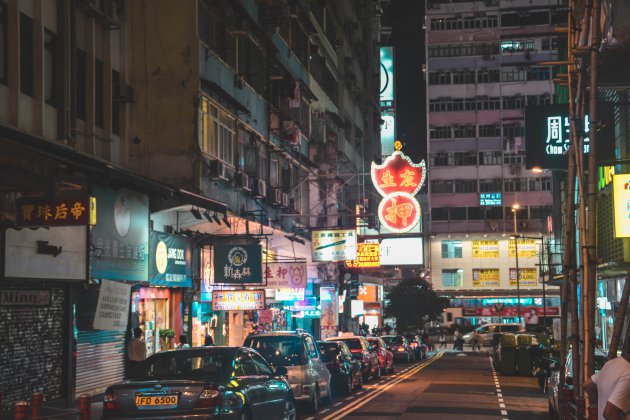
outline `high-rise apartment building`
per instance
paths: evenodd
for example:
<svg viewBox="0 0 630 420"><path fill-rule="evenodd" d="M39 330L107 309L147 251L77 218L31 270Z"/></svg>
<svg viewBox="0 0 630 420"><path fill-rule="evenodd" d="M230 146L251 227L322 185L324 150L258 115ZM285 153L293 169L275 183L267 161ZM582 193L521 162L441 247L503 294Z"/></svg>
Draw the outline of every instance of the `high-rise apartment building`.
<svg viewBox="0 0 630 420"><path fill-rule="evenodd" d="M566 7L559 1L511 1L459 2L428 0L426 12L426 60L427 108L431 246L431 275L434 287L452 298L446 322L462 317L466 323L517 321L517 289L520 289L522 315L528 321L530 313L543 312L542 276L546 259L545 242L550 231L552 204L552 180L550 172L534 172L525 168L524 113L526 105L551 104L555 102L552 69L546 62L558 59L561 42L554 28L566 22ZM557 316L558 296L546 298L546 316ZM517 240L509 237L516 232L520 235ZM556 295L558 290L546 291Z"/></svg>

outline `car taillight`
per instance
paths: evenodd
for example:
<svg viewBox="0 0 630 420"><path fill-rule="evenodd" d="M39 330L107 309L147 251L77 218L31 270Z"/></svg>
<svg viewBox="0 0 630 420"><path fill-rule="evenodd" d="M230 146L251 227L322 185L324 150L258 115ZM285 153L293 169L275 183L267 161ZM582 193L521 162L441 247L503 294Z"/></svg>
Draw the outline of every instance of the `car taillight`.
<svg viewBox="0 0 630 420"><path fill-rule="evenodd" d="M104 396L103 403L103 408L106 410L117 410L121 408L114 393L111 391L107 391Z"/></svg>
<svg viewBox="0 0 630 420"><path fill-rule="evenodd" d="M402 347L399 347L397 350L397 352L403 352L406 350Z"/></svg>
<svg viewBox="0 0 630 420"><path fill-rule="evenodd" d="M419 345L415 342L413 342L412 344L411 342L411 347L414 348L418 346Z"/></svg>
<svg viewBox="0 0 630 420"><path fill-rule="evenodd" d="M203 388L201 393L198 398L195 408L208 408L217 406L221 401L222 392L213 385L208 385Z"/></svg>

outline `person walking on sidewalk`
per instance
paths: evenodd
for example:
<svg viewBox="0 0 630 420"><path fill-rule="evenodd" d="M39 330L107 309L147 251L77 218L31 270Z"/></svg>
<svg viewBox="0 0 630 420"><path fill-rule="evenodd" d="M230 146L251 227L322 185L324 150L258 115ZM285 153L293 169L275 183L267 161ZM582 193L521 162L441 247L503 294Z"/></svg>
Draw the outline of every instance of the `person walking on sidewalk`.
<svg viewBox="0 0 630 420"><path fill-rule="evenodd" d="M454 336L453 349L454 350L456 350L458 347L458 341L460 336L460 332L458 328L455 328L453 336Z"/></svg>
<svg viewBox="0 0 630 420"><path fill-rule="evenodd" d="M471 341L472 349L473 352L480 350L480 344L479 340L480 338L478 334L475 329L475 331L473 331L473 333Z"/></svg>
<svg viewBox="0 0 630 420"><path fill-rule="evenodd" d="M134 338L128 343L127 350L127 354L129 361L129 373L133 372L133 371L140 363L146 359L146 345L143 339L144 334L141 328L134 328L133 331Z"/></svg>
<svg viewBox="0 0 630 420"><path fill-rule="evenodd" d="M442 331L439 339L440 345L439 349L445 348L446 350L446 335L444 331Z"/></svg>
<svg viewBox="0 0 630 420"><path fill-rule="evenodd" d="M627 334L625 340L621 357L617 357L611 360L607 361L600 371L594 374L584 385L584 390L588 393L590 402L597 401L598 413L598 419L603 420L627 419L630 412L630 334Z"/></svg>

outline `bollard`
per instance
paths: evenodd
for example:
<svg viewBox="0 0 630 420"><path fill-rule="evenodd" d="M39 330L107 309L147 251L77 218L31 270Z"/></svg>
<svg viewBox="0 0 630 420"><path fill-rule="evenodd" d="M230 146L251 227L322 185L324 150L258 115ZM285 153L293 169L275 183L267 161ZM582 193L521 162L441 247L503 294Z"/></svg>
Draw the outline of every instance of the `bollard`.
<svg viewBox="0 0 630 420"><path fill-rule="evenodd" d="M15 403L14 408L14 413L13 420L27 420L28 418L28 409L29 403L26 401L19 401Z"/></svg>
<svg viewBox="0 0 630 420"><path fill-rule="evenodd" d="M43 394L40 392L33 392L31 398L31 416L32 418L36 418L40 416L42 404L43 404Z"/></svg>
<svg viewBox="0 0 630 420"><path fill-rule="evenodd" d="M83 394L79 396L78 404L80 413L80 420L90 420L91 400L91 395L87 394Z"/></svg>
<svg viewBox="0 0 630 420"><path fill-rule="evenodd" d="M577 398L576 401L577 414L577 418L582 419L586 418L586 402L584 398Z"/></svg>

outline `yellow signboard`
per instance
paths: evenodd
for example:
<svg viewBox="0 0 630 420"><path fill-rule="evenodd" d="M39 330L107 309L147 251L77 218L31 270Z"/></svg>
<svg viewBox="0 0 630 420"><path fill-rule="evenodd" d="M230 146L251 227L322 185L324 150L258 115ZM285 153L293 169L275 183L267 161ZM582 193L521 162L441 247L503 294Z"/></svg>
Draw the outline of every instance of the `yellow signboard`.
<svg viewBox="0 0 630 420"><path fill-rule="evenodd" d="M538 286L538 272L537 268L519 268L520 274L520 287L534 287ZM515 287L517 286L516 268L510 268L510 286ZM519 257L520 255L520 244L519 246Z"/></svg>
<svg viewBox="0 0 630 420"><path fill-rule="evenodd" d="M473 288L491 288L500 286L500 269L473 269Z"/></svg>
<svg viewBox="0 0 630 420"><path fill-rule="evenodd" d="M346 266L350 268L359 268L380 267L380 245L377 243L358 243L357 246L357 259L353 261L346 261Z"/></svg>
<svg viewBox="0 0 630 420"><path fill-rule="evenodd" d="M630 237L630 174L618 174L613 176L613 197L614 217L615 237L619 238L624 237Z"/></svg>
<svg viewBox="0 0 630 420"><path fill-rule="evenodd" d="M472 258L499 258L499 240L472 240Z"/></svg>
<svg viewBox="0 0 630 420"><path fill-rule="evenodd" d="M533 239L518 239L518 258L525 258L536 257L538 253L540 244L539 240ZM516 248L514 239L510 239L508 243L508 247L509 257L516 257Z"/></svg>

